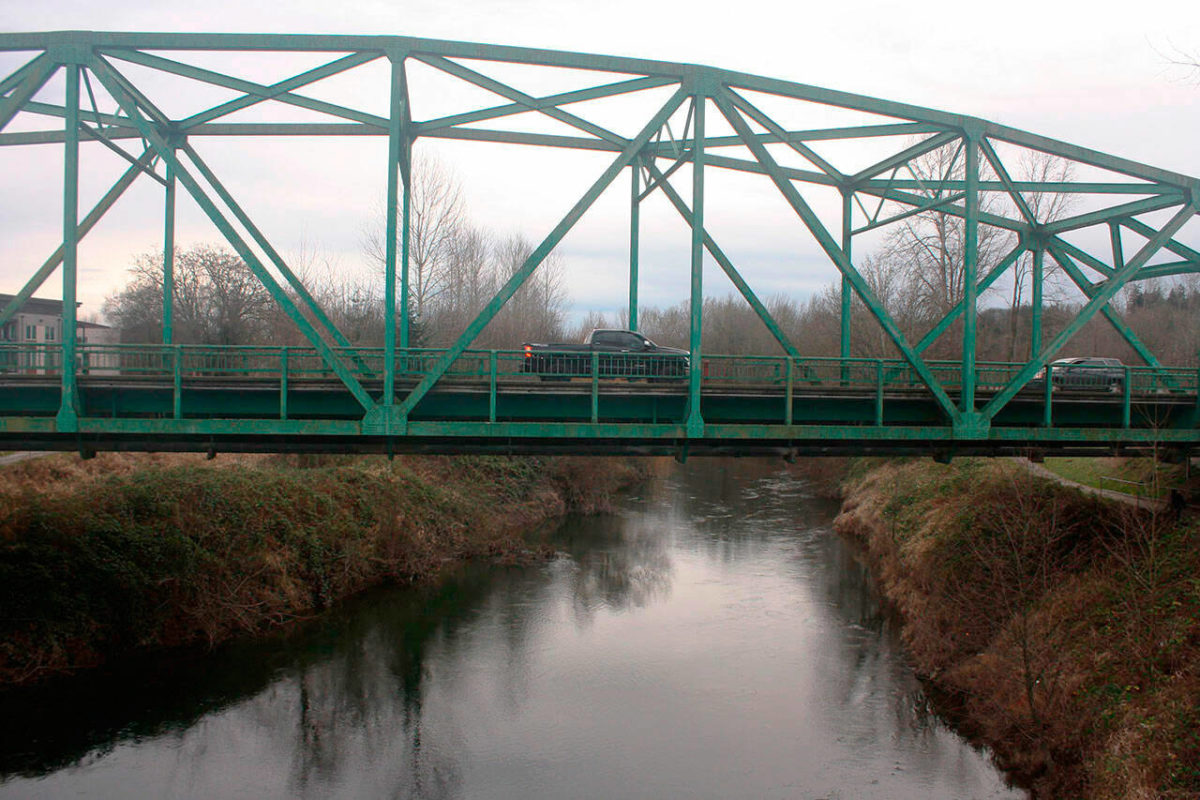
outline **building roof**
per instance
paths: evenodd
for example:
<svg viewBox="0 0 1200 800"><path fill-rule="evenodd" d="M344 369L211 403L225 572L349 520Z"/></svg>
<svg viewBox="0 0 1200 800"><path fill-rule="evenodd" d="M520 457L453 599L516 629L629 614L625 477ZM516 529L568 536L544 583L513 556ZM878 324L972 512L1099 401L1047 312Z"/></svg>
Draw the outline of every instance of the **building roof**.
<svg viewBox="0 0 1200 800"><path fill-rule="evenodd" d="M18 309L19 313L61 316L63 311L63 304L61 300L31 297ZM14 299L15 295L0 293L0 309L4 308ZM77 307L82 303L76 303Z"/></svg>

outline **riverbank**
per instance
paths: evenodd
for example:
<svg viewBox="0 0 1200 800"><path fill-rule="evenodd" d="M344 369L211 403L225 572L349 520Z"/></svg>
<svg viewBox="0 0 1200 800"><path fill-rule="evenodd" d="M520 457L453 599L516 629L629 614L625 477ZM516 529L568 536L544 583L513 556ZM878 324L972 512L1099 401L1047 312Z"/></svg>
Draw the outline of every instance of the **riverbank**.
<svg viewBox="0 0 1200 800"><path fill-rule="evenodd" d="M1196 797L1200 790L1200 553L1200 523L1108 502L1038 477L1009 460L961 460L945 466L925 461L857 462L844 485L844 504L835 528L863 542L878 580L904 620L904 640L919 672L948 696L964 729L990 746L1004 766L1041 797L1152 798Z"/></svg>
<svg viewBox="0 0 1200 800"><path fill-rule="evenodd" d="M99 664L125 653L153 648L216 644L232 637L275 628L377 584L417 582L435 575L448 563L481 556L507 561L535 557L521 536L542 521L573 511L591 512L604 508L615 491L638 480L638 467L619 459L466 457L351 458L338 457L224 456L210 463L201 456L104 454L88 461L62 454L4 467L0 484L0 685L24 684Z"/></svg>

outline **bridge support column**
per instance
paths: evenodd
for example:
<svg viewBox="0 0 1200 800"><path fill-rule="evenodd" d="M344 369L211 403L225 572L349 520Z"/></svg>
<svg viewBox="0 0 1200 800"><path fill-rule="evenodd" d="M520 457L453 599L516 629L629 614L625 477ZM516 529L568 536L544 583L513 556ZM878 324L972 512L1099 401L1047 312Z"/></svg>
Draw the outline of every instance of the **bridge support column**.
<svg viewBox="0 0 1200 800"><path fill-rule="evenodd" d="M80 67L78 63L66 64L66 108L64 162L62 332L61 393L60 408L56 417L56 426L59 432L78 430L78 409L75 367L77 344L76 296L77 292L79 134Z"/></svg>
<svg viewBox="0 0 1200 800"><path fill-rule="evenodd" d="M704 423L701 411L702 349L704 222L704 147L706 94L697 91L693 99L694 106L693 173L693 190L691 243L690 335L689 340L690 364L688 400L687 431L689 437L703 437Z"/></svg>

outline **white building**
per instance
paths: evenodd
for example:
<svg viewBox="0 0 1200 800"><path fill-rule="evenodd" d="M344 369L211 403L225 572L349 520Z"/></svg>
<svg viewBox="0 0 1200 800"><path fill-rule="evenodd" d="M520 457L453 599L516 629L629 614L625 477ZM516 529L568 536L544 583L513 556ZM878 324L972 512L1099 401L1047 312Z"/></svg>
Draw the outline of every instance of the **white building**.
<svg viewBox="0 0 1200 800"><path fill-rule="evenodd" d="M56 372L61 355L63 301L35 297L27 300L0 330L0 370L42 374L50 367ZM76 368L88 374L117 374L120 358L115 350L100 348L94 351L82 348ZM119 340L118 331L104 324L79 321L76 328L78 345L116 345ZM0 309L5 308L14 299L14 295L0 293ZM28 345L41 345L31 349Z"/></svg>

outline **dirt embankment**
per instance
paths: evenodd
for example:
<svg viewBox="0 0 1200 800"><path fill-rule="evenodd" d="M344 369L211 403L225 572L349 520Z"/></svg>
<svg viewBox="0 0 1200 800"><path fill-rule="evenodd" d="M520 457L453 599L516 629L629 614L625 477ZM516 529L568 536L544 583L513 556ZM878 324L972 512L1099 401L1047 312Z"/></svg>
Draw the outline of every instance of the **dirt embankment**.
<svg viewBox="0 0 1200 800"><path fill-rule="evenodd" d="M844 504L836 529L864 542L881 586L904 618L904 637L918 669L946 694L966 731L992 747L1000 761L1041 798L1196 798L1200 790L1200 522L1114 505L1040 478L1008 461L962 460L946 466L923 461L859 463L845 485Z"/></svg>
<svg viewBox="0 0 1200 800"><path fill-rule="evenodd" d="M6 467L0 473L0 684L26 683L100 663L112 656L140 648L211 644L235 636L275 627L371 586L386 582L407 583L434 575L448 562L480 556L509 560L533 557L521 535L538 523L570 511L592 512L604 508L618 488L639 480L638 467L618 459L463 457L376 458L225 456L211 462L191 456L105 454L87 462L62 454Z"/></svg>

